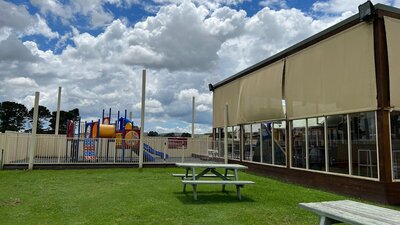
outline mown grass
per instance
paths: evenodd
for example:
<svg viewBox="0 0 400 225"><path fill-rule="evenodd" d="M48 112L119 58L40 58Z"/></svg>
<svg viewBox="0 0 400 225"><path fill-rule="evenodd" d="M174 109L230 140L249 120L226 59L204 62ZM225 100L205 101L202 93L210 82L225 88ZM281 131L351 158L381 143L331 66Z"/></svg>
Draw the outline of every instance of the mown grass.
<svg viewBox="0 0 400 225"><path fill-rule="evenodd" d="M50 170L22 171L0 171L0 224L147 224L296 224L319 224L316 216L298 207L298 203L308 202L347 199L345 197L313 189L306 188L242 172L239 176L242 180L252 180L257 184L246 186L242 191L242 201L237 200L234 186L227 186L228 192L223 193L220 186L198 186L198 201L193 200L190 185L186 194L182 193L182 186L179 178L172 177L171 173L182 173L183 169L175 168L146 168L142 170L136 169L67 170L55 171Z"/></svg>

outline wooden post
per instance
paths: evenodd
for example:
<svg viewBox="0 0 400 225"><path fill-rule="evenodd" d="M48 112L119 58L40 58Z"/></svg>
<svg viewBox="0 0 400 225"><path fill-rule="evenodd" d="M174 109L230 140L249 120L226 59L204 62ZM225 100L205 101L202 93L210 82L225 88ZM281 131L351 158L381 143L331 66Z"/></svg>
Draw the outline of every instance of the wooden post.
<svg viewBox="0 0 400 225"><path fill-rule="evenodd" d="M140 136L140 140L139 159L139 168L142 168L143 166L143 158L144 136L144 131L145 125L144 127L145 109L145 105L146 79L146 71L147 70L143 69L142 74L142 90L141 109L141 121Z"/></svg>
<svg viewBox="0 0 400 225"><path fill-rule="evenodd" d="M392 177L391 163L390 132L389 124L390 116L389 110L390 105L389 84L389 74L388 57L386 37L384 19L382 15L378 15L378 18L375 19L373 23L374 37L375 63L377 98L378 105L377 116L378 153L379 157L379 178L381 182L392 182Z"/></svg>
<svg viewBox="0 0 400 225"><path fill-rule="evenodd" d="M227 131L228 115L228 104L226 104L224 110L224 133L225 131L224 138L224 163L227 164L228 164L228 138Z"/></svg>
<svg viewBox="0 0 400 225"><path fill-rule="evenodd" d="M193 95L192 100L192 133L191 137L194 138L194 129L195 113L195 98Z"/></svg>
<svg viewBox="0 0 400 225"><path fill-rule="evenodd" d="M60 87L62 86L58 87L58 94L57 109L56 120L55 131L55 135L58 135L59 131L59 127L60 113L61 96L61 93L62 87Z"/></svg>
<svg viewBox="0 0 400 225"><path fill-rule="evenodd" d="M37 139L36 135L37 131L38 115L39 101L40 92L35 92L34 110L33 117L32 128L32 132L30 140L29 162L28 169L31 170L33 169L34 159L36 148L36 143Z"/></svg>

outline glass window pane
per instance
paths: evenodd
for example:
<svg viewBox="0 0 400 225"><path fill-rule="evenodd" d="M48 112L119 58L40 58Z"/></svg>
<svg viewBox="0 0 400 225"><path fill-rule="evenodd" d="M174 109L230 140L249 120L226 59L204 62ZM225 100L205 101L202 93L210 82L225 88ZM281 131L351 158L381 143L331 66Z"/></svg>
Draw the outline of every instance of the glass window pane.
<svg viewBox="0 0 400 225"><path fill-rule="evenodd" d="M336 116L327 116L327 121L328 152L328 156L329 156L328 160L329 164L328 171L338 173L347 174L349 173L348 162L348 151L347 116L345 115L340 115Z"/></svg>
<svg viewBox="0 0 400 225"><path fill-rule="evenodd" d="M240 159L240 126L234 126L233 129L233 159Z"/></svg>
<svg viewBox="0 0 400 225"><path fill-rule="evenodd" d="M352 159L353 175L377 178L377 162L376 139L375 112L367 112L365 113L358 113L350 115L351 127Z"/></svg>
<svg viewBox="0 0 400 225"><path fill-rule="evenodd" d="M252 124L252 161L257 162L261 162L260 151L260 145L261 147L260 138L260 133L261 125L259 124Z"/></svg>
<svg viewBox="0 0 400 225"><path fill-rule="evenodd" d="M228 135L227 133L228 137L227 135L228 141L228 158L232 159L233 157L233 131L232 133L233 127L229 127L227 128L228 130Z"/></svg>
<svg viewBox="0 0 400 225"><path fill-rule="evenodd" d="M218 156L220 157L224 157L224 144L225 132L224 128L220 128L220 136L218 144Z"/></svg>
<svg viewBox="0 0 400 225"><path fill-rule="evenodd" d="M244 142L244 151L243 160L247 160L250 161L251 159L251 154L250 156L251 150L251 125L244 125L244 132L243 136Z"/></svg>
<svg viewBox="0 0 400 225"><path fill-rule="evenodd" d="M398 111L393 111L390 116L391 120L391 133L392 153L393 173L393 178L396 179L400 179L400 170L399 172L400 166L400 112Z"/></svg>
<svg viewBox="0 0 400 225"><path fill-rule="evenodd" d="M272 164L272 138L272 123L270 122L265 122L261 124L262 138L262 161L263 163Z"/></svg>
<svg viewBox="0 0 400 225"><path fill-rule="evenodd" d="M305 168L306 168L306 122L305 118L300 120L293 120L292 123L292 167Z"/></svg>
<svg viewBox="0 0 400 225"><path fill-rule="evenodd" d="M321 117L317 118L309 118L308 121L308 147L309 155L309 169L316 170L325 171L325 142L324 129L325 119L324 117Z"/></svg>
<svg viewBox="0 0 400 225"><path fill-rule="evenodd" d="M274 122L273 125L273 130L274 150L274 164L279 165L286 165L286 124L285 120L280 122Z"/></svg>

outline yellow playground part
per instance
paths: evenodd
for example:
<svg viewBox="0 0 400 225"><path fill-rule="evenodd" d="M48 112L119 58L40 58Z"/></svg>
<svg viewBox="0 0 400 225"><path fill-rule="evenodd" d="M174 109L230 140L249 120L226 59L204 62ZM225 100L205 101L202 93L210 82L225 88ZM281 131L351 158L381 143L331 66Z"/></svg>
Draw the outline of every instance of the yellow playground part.
<svg viewBox="0 0 400 225"><path fill-rule="evenodd" d="M100 124L99 135L99 137L97 133L98 131L98 123L94 123L92 127L92 137L95 138L114 138L115 136L115 126L113 125Z"/></svg>

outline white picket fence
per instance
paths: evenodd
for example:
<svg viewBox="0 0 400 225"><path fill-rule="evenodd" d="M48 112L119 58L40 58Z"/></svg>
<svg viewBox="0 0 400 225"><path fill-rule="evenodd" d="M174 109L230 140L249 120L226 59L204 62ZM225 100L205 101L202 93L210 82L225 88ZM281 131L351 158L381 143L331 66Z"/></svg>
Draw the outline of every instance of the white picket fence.
<svg viewBox="0 0 400 225"><path fill-rule="evenodd" d="M139 140L124 140L112 138L108 139L89 139L79 138L69 139L64 135L47 135L37 134L36 150L34 157L34 164L139 164ZM220 149L221 144L213 142L211 138L175 138L153 137L144 137L144 144L143 162L147 164L160 164L182 162L196 162L214 160L224 156ZM29 164L29 154L32 135L25 133L9 132L11 133L0 133L0 165ZM217 154L210 155L210 149L215 149Z"/></svg>

